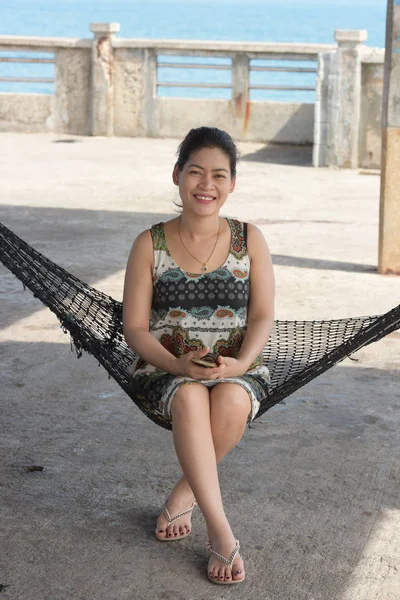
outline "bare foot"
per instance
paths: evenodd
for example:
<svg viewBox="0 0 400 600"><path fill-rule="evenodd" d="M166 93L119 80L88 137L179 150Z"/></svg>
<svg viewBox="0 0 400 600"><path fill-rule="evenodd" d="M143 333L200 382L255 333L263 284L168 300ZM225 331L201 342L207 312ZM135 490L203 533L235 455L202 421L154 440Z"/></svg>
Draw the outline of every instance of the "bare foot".
<svg viewBox="0 0 400 600"><path fill-rule="evenodd" d="M192 512L187 513L178 519L173 524L169 524L164 512L158 517L155 534L158 539L173 538L178 539L183 536L185 536L191 532L191 520ZM192 507L195 500L192 491L188 492L187 490L182 490L180 485L174 488L174 489L166 502L166 507L172 520L177 515Z"/></svg>
<svg viewBox="0 0 400 600"><path fill-rule="evenodd" d="M228 583L232 581L239 581L245 578L244 562L238 553L236 556L231 567L219 559L212 553L210 553L210 559L208 565L208 573L211 578L220 581L225 581ZM211 544L213 550L227 559L229 559L236 546L236 540L232 537L228 537L224 538L216 538L210 540Z"/></svg>

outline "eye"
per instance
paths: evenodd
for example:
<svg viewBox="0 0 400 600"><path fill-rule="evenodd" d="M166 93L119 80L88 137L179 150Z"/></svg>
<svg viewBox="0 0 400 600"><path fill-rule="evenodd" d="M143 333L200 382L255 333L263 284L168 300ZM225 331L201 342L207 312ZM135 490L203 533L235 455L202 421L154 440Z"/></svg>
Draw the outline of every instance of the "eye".
<svg viewBox="0 0 400 600"><path fill-rule="evenodd" d="M197 170L190 170L190 174L194 174L197 175L201 173Z"/></svg>
<svg viewBox="0 0 400 600"><path fill-rule="evenodd" d="M225 179L227 177L223 174L220 173L216 175L217 178L221 178Z"/></svg>

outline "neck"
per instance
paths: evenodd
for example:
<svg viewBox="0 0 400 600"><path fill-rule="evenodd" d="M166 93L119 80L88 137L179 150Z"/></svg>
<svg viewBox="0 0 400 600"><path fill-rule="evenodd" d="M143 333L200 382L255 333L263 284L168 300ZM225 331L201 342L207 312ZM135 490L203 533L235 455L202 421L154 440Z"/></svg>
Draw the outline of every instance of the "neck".
<svg viewBox="0 0 400 600"><path fill-rule="evenodd" d="M194 239L208 238L218 232L220 227L220 223L219 214L216 214L204 217L199 217L195 215L182 214L178 220L181 231L185 231L186 234Z"/></svg>

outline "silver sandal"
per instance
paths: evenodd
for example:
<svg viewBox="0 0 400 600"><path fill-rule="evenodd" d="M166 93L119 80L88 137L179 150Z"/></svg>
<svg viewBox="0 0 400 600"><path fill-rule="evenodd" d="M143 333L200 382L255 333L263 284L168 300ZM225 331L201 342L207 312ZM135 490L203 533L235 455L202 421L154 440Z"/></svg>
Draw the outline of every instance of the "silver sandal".
<svg viewBox="0 0 400 600"><path fill-rule="evenodd" d="M167 527L171 525L183 516L193 511L197 503L195 499L191 507L176 515L172 517L171 516L165 503L163 507L162 514L165 518L167 522ZM163 542L169 542L182 540L186 537L191 534L191 531L182 535L161 538L156 535L156 540Z"/></svg>
<svg viewBox="0 0 400 600"><path fill-rule="evenodd" d="M210 542L208 542L207 547L209 552L214 555L217 559L231 568L232 568L233 563L239 552L240 548L240 544L238 540L236 540L236 544L234 549L228 559L215 551L212 547ZM220 580L211 576L209 572L207 571L208 578L215 584L225 585L229 585L241 583L245 580L245 576L241 579L236 580L232 578L230 581Z"/></svg>

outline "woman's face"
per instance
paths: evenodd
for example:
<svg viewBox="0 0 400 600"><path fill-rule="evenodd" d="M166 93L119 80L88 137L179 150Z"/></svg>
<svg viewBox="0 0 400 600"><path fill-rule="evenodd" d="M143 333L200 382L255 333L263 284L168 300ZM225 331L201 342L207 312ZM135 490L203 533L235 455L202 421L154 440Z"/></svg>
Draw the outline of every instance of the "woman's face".
<svg viewBox="0 0 400 600"><path fill-rule="evenodd" d="M225 202L229 194L235 189L235 177L231 177L229 157L218 148L203 148L192 154L180 172L177 164L173 172L173 181L178 187L184 211L192 211L199 215L205 215L217 213Z"/></svg>

